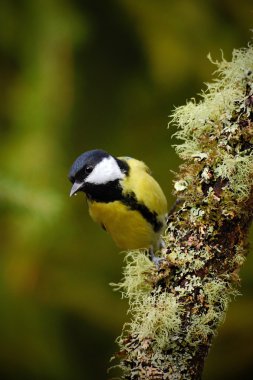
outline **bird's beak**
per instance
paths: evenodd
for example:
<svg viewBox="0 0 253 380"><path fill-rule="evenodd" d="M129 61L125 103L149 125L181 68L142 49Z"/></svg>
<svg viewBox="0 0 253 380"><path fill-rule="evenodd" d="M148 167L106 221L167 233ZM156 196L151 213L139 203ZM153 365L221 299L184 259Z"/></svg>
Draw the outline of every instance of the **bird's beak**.
<svg viewBox="0 0 253 380"><path fill-rule="evenodd" d="M77 193L81 188L82 186L83 188L83 183L81 182L82 183L78 182L75 182L72 187L70 193L70 197Z"/></svg>

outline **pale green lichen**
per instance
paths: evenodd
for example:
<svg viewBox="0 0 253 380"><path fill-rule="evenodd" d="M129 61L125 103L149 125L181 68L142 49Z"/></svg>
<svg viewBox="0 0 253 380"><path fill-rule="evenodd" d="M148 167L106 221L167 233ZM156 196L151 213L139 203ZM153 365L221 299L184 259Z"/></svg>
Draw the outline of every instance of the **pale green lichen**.
<svg viewBox="0 0 253 380"><path fill-rule="evenodd" d="M130 312L134 317L128 325L127 329L129 334L136 336L141 340L147 338L152 340L154 345L155 346L160 349L166 349L173 339L173 336L179 328L181 323L180 316L180 306L178 305L176 297L172 294L167 293L161 290L161 288L157 288L150 294L143 294L133 299L130 303Z"/></svg>
<svg viewBox="0 0 253 380"><path fill-rule="evenodd" d="M246 117L250 115L251 105L247 108L247 103L245 106L245 85L251 81L253 77L253 49L250 45L248 49L234 50L232 62L228 62L224 59L220 62L214 62L218 67L216 73L220 77L212 83L207 84L207 90L202 93L202 100L198 103L193 99L184 106L177 108L174 112L171 123L176 123L180 129L173 135L184 142L176 145L176 150L183 160L189 160L196 156L200 151L202 160L212 159L215 154L219 159L216 167L214 166L215 174L219 175L230 180L230 187L236 196L241 200L248 195L253 183L252 173L253 163L253 153L245 154L245 151L240 151L240 141L235 148L235 143L234 139L241 133L238 129L238 120L235 119L235 111L240 116L243 111ZM219 143L215 147L214 153L214 141L219 139ZM203 136L209 136L209 139L204 143ZM250 141L253 142L253 135Z"/></svg>
<svg viewBox="0 0 253 380"><path fill-rule="evenodd" d="M253 151L249 156L242 156L240 155L236 156L226 155L223 159L221 163L215 168L215 174L220 177L225 179L229 179L230 187L232 191L236 194L238 200L240 201L247 197L252 187L253 183L253 179L252 175L253 171Z"/></svg>
<svg viewBox="0 0 253 380"><path fill-rule="evenodd" d="M213 328L224 322L225 317L227 308L232 296L236 297L239 293L228 282L220 279L214 279L204 284L203 288L200 294L204 298L206 306L203 312L197 313L192 316L191 323L188 327L187 332L187 340L191 342L191 344L197 345L201 342L206 342L209 336L214 334Z"/></svg>
<svg viewBox="0 0 253 380"><path fill-rule="evenodd" d="M123 297L129 298L129 300L135 299L135 298L140 296L140 294L149 294L152 288L152 286L149 280L150 272L154 271L154 264L150 260L144 250L133 250L135 251L130 251L126 254L125 259L126 265L123 272L123 278L122 282L116 284L112 283L109 285L113 286L114 290L118 290L121 291Z"/></svg>
<svg viewBox="0 0 253 380"><path fill-rule="evenodd" d="M129 312L134 318L125 326L125 330L129 333L137 336L141 339L148 338L153 340L155 345L160 348L164 348L169 342L169 335L178 328L180 323L179 312L179 308L174 295L162 291L159 287L152 291L152 273L157 272L157 269L147 256L144 251L129 251L125 259L127 264L125 268L123 281L118 284L112 284L116 290L121 290L123 297L129 298Z"/></svg>
<svg viewBox="0 0 253 380"><path fill-rule="evenodd" d="M174 184L174 187L176 191L182 191L186 189L188 185L186 181L184 180L178 180L180 181L176 181Z"/></svg>
<svg viewBox="0 0 253 380"><path fill-rule="evenodd" d="M235 102L236 100L245 98L245 80L252 78L253 62L253 50L251 46L246 49L234 50L233 54L232 61L228 62L223 58L221 62L212 62L218 66L215 72L218 78L211 83L207 83L207 90L202 92L202 96L203 100L198 103L193 99L185 105L177 108L174 112L171 123L178 125L179 131L175 134L177 138L187 142L177 146L176 150L184 158L191 158L198 150L202 151L201 140L200 138L203 133L207 133L211 135L216 135L219 131L221 122L230 119L235 109Z"/></svg>
<svg viewBox="0 0 253 380"><path fill-rule="evenodd" d="M203 287L203 291L206 297L208 304L213 306L214 305L218 303L220 304L222 310L226 310L226 309L231 298L236 296L239 294L237 290L233 288L229 282L221 279L215 279L211 281L208 281Z"/></svg>
<svg viewBox="0 0 253 380"><path fill-rule="evenodd" d="M180 205L173 215L169 217L164 239L167 249L162 255L166 260L158 271L141 249L127 254L123 281L116 286L129 301L130 322L126 323L118 343L121 350L120 365L124 373L124 379L134 380L155 379L186 380L200 378L204 360L218 327L224 320L226 311L231 298L238 294L234 286L238 281L238 271L245 259L245 239L250 222L252 205L250 201L253 187L253 49L250 44L248 48L234 51L232 61L213 62L217 65L216 75L219 77L206 87L199 104L193 99L184 106L176 109L171 121L179 127L174 136L182 142L176 146L176 151L186 164L182 165L174 184L176 194L181 201Z"/></svg>
<svg viewBox="0 0 253 380"><path fill-rule="evenodd" d="M211 259L213 256L210 251L205 247L198 247L198 253L196 257L196 245L194 248L190 246L192 244L194 244L194 241L189 240L189 248L187 250L175 249L175 248L167 255L167 259L168 259L170 263L180 266L181 270L183 270L184 266L188 270L190 266L193 270L198 270L202 268L205 264L206 261Z"/></svg>

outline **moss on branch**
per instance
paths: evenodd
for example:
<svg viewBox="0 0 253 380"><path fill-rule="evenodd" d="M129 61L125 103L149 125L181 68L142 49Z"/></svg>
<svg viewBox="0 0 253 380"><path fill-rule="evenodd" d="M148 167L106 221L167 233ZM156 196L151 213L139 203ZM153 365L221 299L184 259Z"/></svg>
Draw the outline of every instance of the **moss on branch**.
<svg viewBox="0 0 253 380"><path fill-rule="evenodd" d="M245 259L247 234L252 217L253 163L253 49L250 44L247 48L234 51L231 63L226 61L217 62L216 78L202 94L202 99L198 104L193 100L175 110L171 121L179 128L175 135L179 142L174 149L184 161L174 182L176 196L181 202L173 214L169 216L167 228L164 238L167 248L162 255L166 258L158 272L143 251L131 252L127 255L123 281L117 286L129 300L131 321L124 326L122 334L118 341L120 352L116 355L123 371L121 379L138 380L144 379L161 380L166 379L177 380L200 379L207 354L219 324L223 322L228 305L232 297L236 295L239 279L238 272Z"/></svg>

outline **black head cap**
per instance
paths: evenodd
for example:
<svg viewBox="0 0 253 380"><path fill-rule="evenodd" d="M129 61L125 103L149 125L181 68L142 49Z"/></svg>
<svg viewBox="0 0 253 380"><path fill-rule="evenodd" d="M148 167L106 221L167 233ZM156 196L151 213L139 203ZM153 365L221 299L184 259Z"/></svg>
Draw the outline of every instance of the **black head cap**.
<svg viewBox="0 0 253 380"><path fill-rule="evenodd" d="M76 181L83 181L96 165L99 161L100 162L103 158L111 156L106 152L102 150L96 149L95 150L91 150L84 153L79 156L74 162L71 168L68 176L69 180L73 183Z"/></svg>

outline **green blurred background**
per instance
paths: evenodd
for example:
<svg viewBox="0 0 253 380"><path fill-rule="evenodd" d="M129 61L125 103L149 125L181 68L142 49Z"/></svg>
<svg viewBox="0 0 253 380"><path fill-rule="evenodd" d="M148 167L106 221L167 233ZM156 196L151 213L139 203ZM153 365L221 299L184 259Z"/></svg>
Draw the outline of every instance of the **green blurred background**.
<svg viewBox="0 0 253 380"><path fill-rule="evenodd" d="M246 45L251 36L253 9L252 0L235 1L231 0L196 1L178 0L100 0L36 0L1 0L0 5L0 57L1 161L0 190L1 223L0 288L0 379L57 380L105 379L109 359L118 347L114 342L126 320L127 305L108 283L120 281L123 258L107 234L90 220L83 197L69 198L70 184L66 176L73 161L83 151L95 148L102 148L116 155L127 155L142 159L149 165L168 196L169 204L173 203L171 170L177 170L179 161L171 147L173 129L167 130L168 116L176 105L181 105L204 88L203 82L211 81L214 66L205 58L210 51L214 59L221 58L221 48L226 59L231 59L232 50ZM253 259L251 254L242 271L242 294L230 307L225 324L221 327L206 364L204 379L251 379L253 369Z"/></svg>

